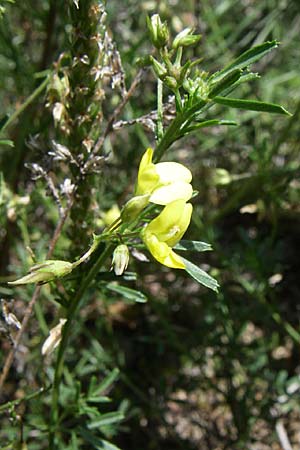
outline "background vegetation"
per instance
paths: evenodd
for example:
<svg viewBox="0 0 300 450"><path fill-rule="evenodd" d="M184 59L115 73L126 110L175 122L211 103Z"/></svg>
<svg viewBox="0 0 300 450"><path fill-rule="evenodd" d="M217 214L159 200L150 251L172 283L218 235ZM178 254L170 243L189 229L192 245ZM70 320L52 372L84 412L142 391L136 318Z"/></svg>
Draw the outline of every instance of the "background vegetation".
<svg viewBox="0 0 300 450"><path fill-rule="evenodd" d="M187 237L211 243L214 252L193 255L195 261L217 279L221 287L218 294L194 282L183 273L132 258L123 285L141 292L143 303L114 288L112 273L101 274L96 287L86 292L86 302L77 316L63 371L64 381L59 400L62 411L56 448L144 450L161 449L300 449L299 407L300 279L298 248L300 244L299 122L300 106L299 48L300 2L284 0L125 1L109 0L106 22L99 9L88 19L84 5L97 7L97 2L83 2L76 16L76 2L57 0L24 0L20 2L1 2L3 10L0 26L1 180L0 205L1 241L0 262L2 281L0 291L3 302L1 333L2 342L1 363L3 368L16 336L15 324L7 324L7 308L21 321L33 297L39 295L2 390L0 449L47 449L54 356L41 358L41 346L62 313L59 307L66 295L64 280L43 287L38 295L33 287L11 288L5 282L23 274L32 264L32 251L40 262L53 246L56 259L71 259L84 253L95 231L101 229L106 211L116 204L122 206L132 191L141 154L154 140L150 111L156 110L156 80L151 70L138 68L137 59L153 52L146 26L146 16L158 12L169 24L173 36L189 25L202 35L201 42L186 51L189 58L203 58L200 68L212 74L250 47L276 38L281 45L253 66L262 76L238 88L238 96L281 104L294 115L290 117L214 106L212 114L238 123L237 127L206 127L173 144L166 160L177 160L188 166L193 174L193 187L200 192L194 201L193 220ZM67 147L75 158L81 157L82 140L87 136L100 140L101 151L95 172L82 174L59 145ZM81 61L70 70L70 62L84 49L99 70L100 87ZM99 33L99 40L92 45L73 30L83 30L82 35ZM80 180L78 196L72 201L72 182ZM87 139L82 157L88 160L89 144ZM172 113L171 104L165 112L165 122ZM133 83L128 101L122 103ZM89 86L91 95L84 94L84 87ZM68 93L73 92L73 102L69 104ZM67 109L54 108L59 103Z"/></svg>

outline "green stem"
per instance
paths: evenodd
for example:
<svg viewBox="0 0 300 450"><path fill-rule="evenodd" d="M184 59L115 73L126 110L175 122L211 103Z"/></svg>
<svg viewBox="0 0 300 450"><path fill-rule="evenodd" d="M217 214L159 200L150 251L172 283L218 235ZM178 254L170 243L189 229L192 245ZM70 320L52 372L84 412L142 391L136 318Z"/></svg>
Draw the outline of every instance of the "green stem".
<svg viewBox="0 0 300 450"><path fill-rule="evenodd" d="M176 89L175 94L176 109L180 114L182 111L182 105L181 96L179 90L180 89Z"/></svg>
<svg viewBox="0 0 300 450"><path fill-rule="evenodd" d="M154 162L159 162L162 157L164 153L176 139L178 130L180 127L182 123L182 119L181 115L179 115L173 120L165 132L162 138L158 143L154 154Z"/></svg>
<svg viewBox="0 0 300 450"><path fill-rule="evenodd" d="M164 133L163 128L163 83L159 78L157 81L157 123L156 130L157 140L158 144L160 142L162 138Z"/></svg>
<svg viewBox="0 0 300 450"><path fill-rule="evenodd" d="M51 419L51 424L49 438L49 450L55 450L55 435L59 417L59 406L58 402L59 398L59 392L63 371L65 352L67 348L70 334L71 334L73 321L82 303L83 296L92 281L97 274L112 251L113 246L112 244L108 244L88 273L80 285L76 295L73 298L69 306L67 313L67 321L63 328L62 337L58 352L55 368L52 396Z"/></svg>
<svg viewBox="0 0 300 450"><path fill-rule="evenodd" d="M176 55L176 57L174 65L179 69L181 65L182 54L183 52L183 47L178 47Z"/></svg>
<svg viewBox="0 0 300 450"><path fill-rule="evenodd" d="M26 100L9 118L5 123L0 131L0 132L4 132L4 131L11 123L15 121L18 116L33 102L46 87L48 83L50 77L46 77L45 79L33 92Z"/></svg>
<svg viewBox="0 0 300 450"><path fill-rule="evenodd" d="M101 236L93 238L95 239L93 243L87 252L79 259L73 263L73 268L77 267L78 266L88 259L91 255L98 247L101 241Z"/></svg>
<svg viewBox="0 0 300 450"><path fill-rule="evenodd" d="M207 101L201 100L183 113L178 113L177 115L166 130L162 138L158 143L154 155L154 162L159 162L165 152L172 144L174 142L182 135L182 125L187 121L193 119L193 115L198 112L200 113L200 111L203 107L207 105Z"/></svg>

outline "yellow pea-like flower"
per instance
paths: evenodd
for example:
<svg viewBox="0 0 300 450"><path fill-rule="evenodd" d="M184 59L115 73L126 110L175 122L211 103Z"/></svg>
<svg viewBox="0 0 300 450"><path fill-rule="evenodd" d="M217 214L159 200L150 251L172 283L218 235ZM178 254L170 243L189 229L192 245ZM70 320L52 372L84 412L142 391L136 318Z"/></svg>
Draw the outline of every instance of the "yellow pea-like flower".
<svg viewBox="0 0 300 450"><path fill-rule="evenodd" d="M153 149L148 148L142 157L139 168L136 188L135 193L136 196L150 195L149 200L150 202L161 205L166 205L176 200L181 199L185 201L189 200L191 198L193 191L191 184L192 176L191 172L184 165L174 162L165 162L154 164L152 161L153 153Z"/></svg>
<svg viewBox="0 0 300 450"><path fill-rule="evenodd" d="M185 269L185 265L180 256L173 251L172 247L178 243L184 234L188 227L190 222L193 208L191 204L180 199L172 202L165 206L162 212L146 226L142 232L142 238L153 257L159 262L164 265L171 268Z"/></svg>

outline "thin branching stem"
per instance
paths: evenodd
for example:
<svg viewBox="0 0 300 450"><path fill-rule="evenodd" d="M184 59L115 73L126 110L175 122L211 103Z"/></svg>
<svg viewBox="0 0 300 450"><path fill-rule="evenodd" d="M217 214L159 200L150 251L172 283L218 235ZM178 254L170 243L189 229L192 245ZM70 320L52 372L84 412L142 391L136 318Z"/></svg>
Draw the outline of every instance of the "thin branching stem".
<svg viewBox="0 0 300 450"><path fill-rule="evenodd" d="M51 420L51 425L49 439L49 450L55 450L55 433L59 418L59 393L63 371L64 358L72 328L73 321L82 304L84 294L103 265L112 252L113 245L108 243L106 247L90 270L87 275L83 280L76 294L73 298L67 312L67 321L63 328L62 337L55 366L55 371L52 395Z"/></svg>
<svg viewBox="0 0 300 450"><path fill-rule="evenodd" d="M157 81L157 115L156 136L158 144L161 140L163 136L164 131L163 128L163 83L159 78Z"/></svg>
<svg viewBox="0 0 300 450"><path fill-rule="evenodd" d="M38 86L26 100L9 118L5 123L1 129L0 132L4 132L6 128L12 124L23 112L43 91L46 87L49 81L49 77L46 77L42 83Z"/></svg>
<svg viewBox="0 0 300 450"><path fill-rule="evenodd" d="M13 362L14 357L28 324L31 317L34 306L40 294L41 288L39 284L35 289L33 293L32 297L26 309L20 330L18 332L15 339L15 345L10 351L6 358L0 378L0 394L2 390L10 369ZM61 217L57 225L52 238L49 245L49 249L47 254L46 259L49 259L52 255L64 225L68 217L74 201L70 199L68 204L64 211L64 213Z"/></svg>

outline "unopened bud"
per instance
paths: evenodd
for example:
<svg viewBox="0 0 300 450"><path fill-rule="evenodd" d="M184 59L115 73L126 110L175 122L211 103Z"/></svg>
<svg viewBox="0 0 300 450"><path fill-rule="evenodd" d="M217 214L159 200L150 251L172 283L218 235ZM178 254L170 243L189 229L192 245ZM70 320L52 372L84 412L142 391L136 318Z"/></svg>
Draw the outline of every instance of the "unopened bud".
<svg viewBox="0 0 300 450"><path fill-rule="evenodd" d="M172 47L173 49L177 49L179 47L185 47L193 45L196 43L201 39L201 35L193 35L193 29L190 28L186 28L180 32L175 38L173 42Z"/></svg>
<svg viewBox="0 0 300 450"><path fill-rule="evenodd" d="M213 181L214 185L226 185L231 183L232 179L231 175L230 174L226 169L221 168L217 168L214 170L213 177Z"/></svg>
<svg viewBox="0 0 300 450"><path fill-rule="evenodd" d="M73 268L73 264L69 262L65 261L57 260L46 260L44 263L32 266L30 269L28 274L21 278L12 282L7 283L13 285L19 285L33 283L40 283L44 284L57 278L63 277L71 272Z"/></svg>
<svg viewBox="0 0 300 450"><path fill-rule="evenodd" d="M158 77L159 78L163 80L166 77L167 73L167 69L160 63L154 58L151 55L151 61L153 69L155 73Z"/></svg>
<svg viewBox="0 0 300 450"><path fill-rule="evenodd" d="M168 42L169 38L169 32L168 27L166 22L162 23L162 22L159 15L155 14L151 16L151 18L147 17L147 24L149 31L151 40L154 46L159 49L160 48L164 47Z"/></svg>
<svg viewBox="0 0 300 450"><path fill-rule="evenodd" d="M55 124L56 125L60 123L66 111L64 106L62 103L58 102L57 101L54 105L52 112L53 117Z"/></svg>
<svg viewBox="0 0 300 450"><path fill-rule="evenodd" d="M148 205L150 196L149 194L145 194L147 195L136 196L130 199L124 206L121 212L121 218L123 223L134 221L146 206Z"/></svg>
<svg viewBox="0 0 300 450"><path fill-rule="evenodd" d="M129 251L127 246L123 244L119 245L118 245L114 251L113 255L112 266L116 275L118 276L122 275L127 268L129 260Z"/></svg>
<svg viewBox="0 0 300 450"><path fill-rule="evenodd" d="M164 82L167 87L172 90L176 90L178 88L178 84L175 78L170 76L166 76L168 77L165 77Z"/></svg>
<svg viewBox="0 0 300 450"><path fill-rule="evenodd" d="M135 61L135 65L140 68L145 68L149 66L151 66L152 62L151 59L151 55L147 55L143 57L138 57Z"/></svg>
<svg viewBox="0 0 300 450"><path fill-rule="evenodd" d="M55 326L55 327L51 329L48 337L45 341L42 347L41 351L42 355L47 355L51 353L59 344L61 340L62 328L66 322L66 319L60 319L59 324Z"/></svg>

